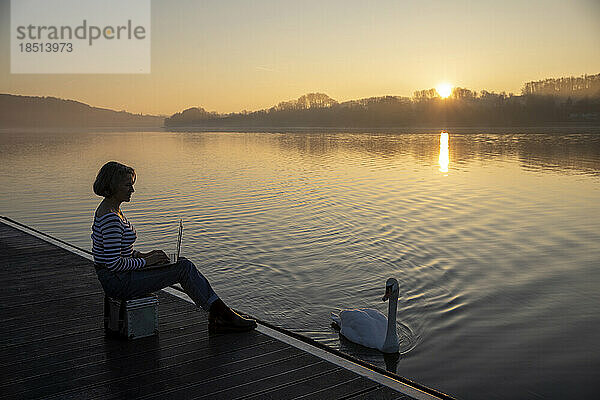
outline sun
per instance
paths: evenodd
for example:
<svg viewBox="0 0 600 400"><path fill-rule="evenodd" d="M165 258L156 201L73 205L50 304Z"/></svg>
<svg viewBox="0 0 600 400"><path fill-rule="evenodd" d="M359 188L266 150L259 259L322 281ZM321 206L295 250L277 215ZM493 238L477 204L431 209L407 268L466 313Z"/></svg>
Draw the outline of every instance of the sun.
<svg viewBox="0 0 600 400"><path fill-rule="evenodd" d="M451 84L447 83L440 83L436 88L437 93L441 96L439 97L445 98L449 97L452 93L453 86Z"/></svg>

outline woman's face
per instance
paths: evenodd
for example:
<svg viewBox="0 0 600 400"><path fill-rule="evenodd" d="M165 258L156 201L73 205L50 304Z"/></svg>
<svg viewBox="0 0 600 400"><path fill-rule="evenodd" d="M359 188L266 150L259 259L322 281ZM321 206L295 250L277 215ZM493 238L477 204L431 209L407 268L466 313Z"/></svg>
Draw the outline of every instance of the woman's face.
<svg viewBox="0 0 600 400"><path fill-rule="evenodd" d="M117 186L115 189L115 192L112 197L116 200L120 202L129 202L131 198L131 195L134 191L133 185L134 181L133 175L127 174L123 179Z"/></svg>

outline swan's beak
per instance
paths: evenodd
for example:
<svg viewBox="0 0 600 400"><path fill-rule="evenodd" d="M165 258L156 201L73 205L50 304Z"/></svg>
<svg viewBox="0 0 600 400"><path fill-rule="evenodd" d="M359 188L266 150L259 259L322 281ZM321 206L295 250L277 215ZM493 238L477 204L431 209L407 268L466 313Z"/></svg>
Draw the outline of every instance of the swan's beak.
<svg viewBox="0 0 600 400"><path fill-rule="evenodd" d="M384 301L388 300L391 295L392 291L392 287L390 286L386 286L386 290L385 294L382 299L382 301Z"/></svg>

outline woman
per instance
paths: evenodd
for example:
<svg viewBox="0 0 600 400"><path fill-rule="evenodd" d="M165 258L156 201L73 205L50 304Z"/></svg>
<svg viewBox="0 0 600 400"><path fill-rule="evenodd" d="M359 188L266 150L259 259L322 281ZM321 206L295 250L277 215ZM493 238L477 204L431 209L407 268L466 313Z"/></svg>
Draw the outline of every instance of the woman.
<svg viewBox="0 0 600 400"><path fill-rule="evenodd" d="M117 162L112 161L107 163L100 169L93 186L94 193L104 198L96 210L92 229L93 255L98 277L106 294L111 297L126 299L134 298L180 282L184 290L198 306L209 312L209 331L222 333L248 331L256 328L256 321L242 317L225 305L214 292L206 278L198 271L192 262L184 258L170 266L148 269L144 267L169 263L169 258L162 250L156 250L146 253L133 250L133 244L137 237L135 230L122 213L120 208L121 202L130 202L136 177L134 169Z"/></svg>

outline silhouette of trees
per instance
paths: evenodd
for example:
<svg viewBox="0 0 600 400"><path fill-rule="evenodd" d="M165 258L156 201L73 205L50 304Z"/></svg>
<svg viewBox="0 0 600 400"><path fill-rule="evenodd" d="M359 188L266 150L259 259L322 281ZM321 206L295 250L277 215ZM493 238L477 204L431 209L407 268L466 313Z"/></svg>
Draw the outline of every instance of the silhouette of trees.
<svg viewBox="0 0 600 400"><path fill-rule="evenodd" d="M451 98L458 100L473 100L477 97L477 93L468 89L463 88L459 87L457 87L452 90Z"/></svg>
<svg viewBox="0 0 600 400"><path fill-rule="evenodd" d="M566 77L556 79L552 78L536 81L526 83L522 89L522 95L545 95L569 97L600 96L600 74L594 75L584 75L580 77Z"/></svg>
<svg viewBox="0 0 600 400"><path fill-rule="evenodd" d="M220 118L219 114L215 112L208 112L203 108L199 107L194 107L184 110L183 112L174 114L169 118L173 124L186 123L190 121L194 121L197 122Z"/></svg>
<svg viewBox="0 0 600 400"><path fill-rule="evenodd" d="M437 99L441 97L439 95L436 90L436 89L432 88L432 89L416 91L414 93L414 100L418 102L428 101L433 99Z"/></svg>
<svg viewBox="0 0 600 400"><path fill-rule="evenodd" d="M571 123L600 124L600 74L547 80L525 83L521 95L491 92L484 90L477 92L456 86L448 98L442 99L434 88L416 91L412 98L393 96L374 97L348 101L340 103L323 93L310 93L293 100L282 102L268 109L253 112L245 111L238 113L224 114L210 113L201 108L191 108L164 120L166 126L245 127L369 127L436 126L499 126Z"/></svg>

